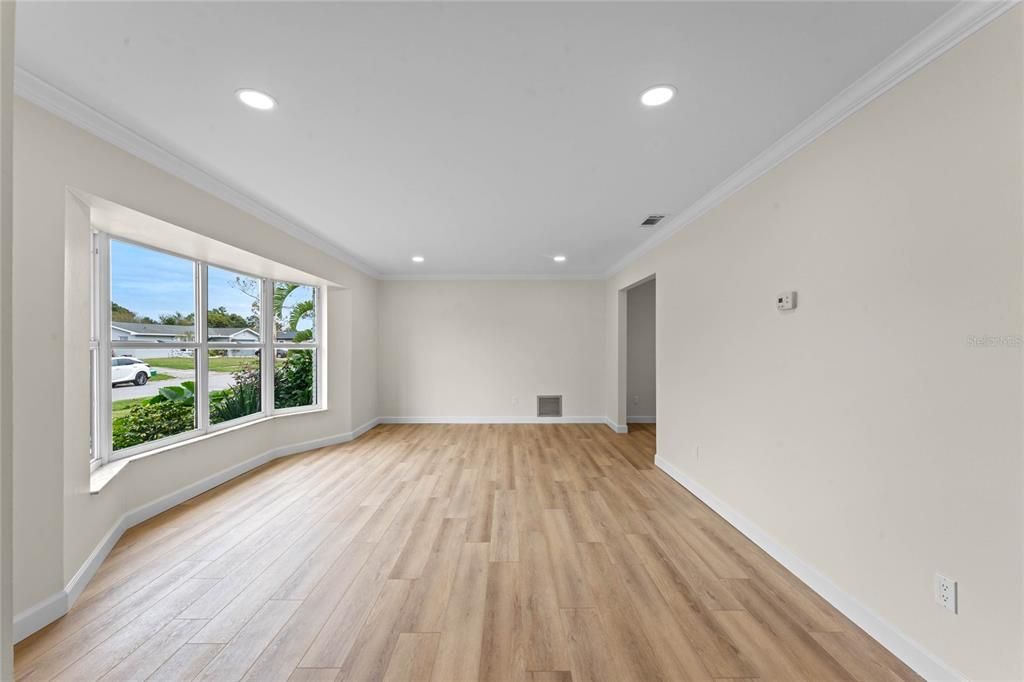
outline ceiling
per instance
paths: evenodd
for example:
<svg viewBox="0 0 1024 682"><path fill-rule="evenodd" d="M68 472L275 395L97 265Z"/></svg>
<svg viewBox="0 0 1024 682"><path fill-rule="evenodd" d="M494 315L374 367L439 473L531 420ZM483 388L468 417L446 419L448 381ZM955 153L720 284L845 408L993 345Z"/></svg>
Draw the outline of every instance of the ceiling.
<svg viewBox="0 0 1024 682"><path fill-rule="evenodd" d="M18 4L17 65L349 253L377 273L394 276L597 276L653 235L638 226L649 213L679 214L939 17L951 4L926 2L660 3L429 3L31 2ZM279 107L269 114L244 108L233 95L242 86L264 90L278 99ZM679 95L664 107L647 109L638 102L642 90L657 83L675 84Z"/></svg>

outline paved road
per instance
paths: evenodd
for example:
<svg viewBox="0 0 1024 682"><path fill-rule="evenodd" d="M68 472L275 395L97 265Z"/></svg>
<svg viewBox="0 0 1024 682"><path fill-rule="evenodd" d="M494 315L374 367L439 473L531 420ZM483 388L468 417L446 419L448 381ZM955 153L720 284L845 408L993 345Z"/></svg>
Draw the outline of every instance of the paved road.
<svg viewBox="0 0 1024 682"><path fill-rule="evenodd" d="M137 386L133 384L118 384L112 388L112 400L117 400L141 398L153 396L158 393L160 387L179 385L182 381L194 379L192 371L173 370L158 368L159 373L173 375L174 379L159 381L151 381L143 386ZM224 372L209 372L209 379L210 390L220 390L232 385L232 374Z"/></svg>

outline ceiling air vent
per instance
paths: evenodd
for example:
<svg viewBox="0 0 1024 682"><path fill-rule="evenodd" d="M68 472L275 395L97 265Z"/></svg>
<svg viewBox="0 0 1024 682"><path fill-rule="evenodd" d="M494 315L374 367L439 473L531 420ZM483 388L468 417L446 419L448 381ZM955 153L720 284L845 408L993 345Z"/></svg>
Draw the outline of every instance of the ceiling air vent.
<svg viewBox="0 0 1024 682"><path fill-rule="evenodd" d="M562 417L562 395L537 395L537 417Z"/></svg>
<svg viewBox="0 0 1024 682"><path fill-rule="evenodd" d="M666 216L664 215L650 215L644 220L643 220L640 226L643 227L652 227L660 223Z"/></svg>

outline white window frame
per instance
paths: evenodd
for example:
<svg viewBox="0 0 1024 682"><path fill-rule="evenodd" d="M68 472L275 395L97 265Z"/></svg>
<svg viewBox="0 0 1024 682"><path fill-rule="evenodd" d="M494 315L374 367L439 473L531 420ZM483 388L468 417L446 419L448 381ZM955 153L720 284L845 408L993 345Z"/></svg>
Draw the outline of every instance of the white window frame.
<svg viewBox="0 0 1024 682"><path fill-rule="evenodd" d="M320 357L320 341L323 337L321 323L322 293L321 288L299 282L287 281L289 283L312 287L314 298L314 338L312 342L293 343L289 342L275 342L274 337L275 328L272 310L269 319L264 321L270 326L266 329L266 335L261 337L265 344L263 354L272 358L275 364L277 350L296 350L309 349L313 350L314 377L319 377L322 363ZM272 372L268 383L264 383L264 397L268 400L270 405L274 405L274 377ZM264 297L272 301L275 282L283 282L283 280L264 279ZM275 414L289 414L307 411L311 409L312 405L287 408L275 409ZM313 405L320 405L321 400L321 391L322 385L314 380L313 393Z"/></svg>
<svg viewBox="0 0 1024 682"><path fill-rule="evenodd" d="M323 315L326 287L306 282L287 280L292 283L311 287L314 293L314 337L313 341L296 344L274 343L273 279L244 272L229 266L215 266L261 282L260 325L260 343L234 344L227 342L209 342L207 333L208 275L210 263L153 246L94 230L92 248L92 331L90 341L90 353L95 353L92 426L91 469L95 469L109 462L137 456L172 445L196 439L208 434L258 421L273 416L311 412L323 409L323 389L326 379L321 373L323 346ZM196 428L176 435L114 451L112 441L111 358L117 350L145 349L147 344L134 341L112 341L111 336L111 289L110 244L111 239L159 252L192 262L194 274L196 341L175 343L175 348L191 350L195 355L195 404ZM261 383L261 411L216 425L209 422L208 377L209 350L237 348L260 349ZM274 409L274 371L277 348L314 350L314 399L311 405L280 409Z"/></svg>

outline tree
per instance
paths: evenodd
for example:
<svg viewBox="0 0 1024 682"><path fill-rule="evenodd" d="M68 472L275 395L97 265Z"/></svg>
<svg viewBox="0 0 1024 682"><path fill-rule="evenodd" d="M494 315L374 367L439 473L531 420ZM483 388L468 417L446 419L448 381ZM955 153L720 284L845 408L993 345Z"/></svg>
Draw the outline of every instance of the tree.
<svg viewBox="0 0 1024 682"><path fill-rule="evenodd" d="M250 321L238 314L229 312L224 306L208 310L207 324L210 328L223 328L227 327L236 328L245 328L250 327ZM251 328L258 329L258 320L257 326Z"/></svg>
<svg viewBox="0 0 1024 682"><path fill-rule="evenodd" d="M153 319L146 316L140 317L133 311L113 301L111 302L111 320L115 322L127 322L151 324L155 323Z"/></svg>
<svg viewBox="0 0 1024 682"><path fill-rule="evenodd" d="M122 306L115 302L112 302L111 307L111 317L112 321L123 322L135 322L137 317L135 312Z"/></svg>
<svg viewBox="0 0 1024 682"><path fill-rule="evenodd" d="M289 304L288 300L292 293L301 288L308 288L298 284L282 282L276 282L274 286L273 299L274 323L275 331L289 330L296 332L294 342L310 341L313 337L312 325L315 315L315 305L313 297ZM251 278L238 276L232 284L238 291L253 299L251 306L252 314L248 319L250 328L258 329L260 308L260 288L259 281ZM311 328L299 330L299 325L308 319Z"/></svg>
<svg viewBox="0 0 1024 682"><path fill-rule="evenodd" d="M261 287L260 280L248 277L240 276L236 276L230 284L241 293L252 299L250 306L250 314L246 319L246 326L251 329L256 330L260 329L260 307Z"/></svg>
<svg viewBox="0 0 1024 682"><path fill-rule="evenodd" d="M195 317L195 313L190 313L186 316L179 312L174 312L160 315L159 320L159 324L170 325L176 325L183 326L194 325Z"/></svg>
<svg viewBox="0 0 1024 682"><path fill-rule="evenodd" d="M292 306L286 303L291 294L303 285L279 282L275 284L273 305L275 314L275 326L279 326L287 317L288 330L296 332L293 341L297 343L308 341L313 338L312 324L310 328L299 330L299 326L306 318L312 323L315 313L315 305L313 297L295 302Z"/></svg>

